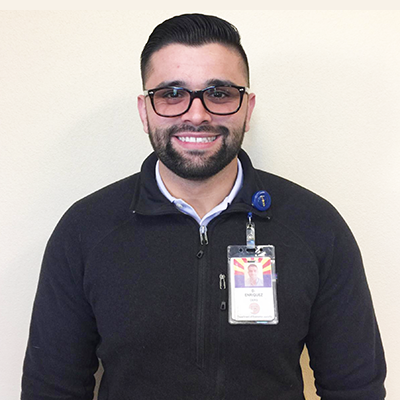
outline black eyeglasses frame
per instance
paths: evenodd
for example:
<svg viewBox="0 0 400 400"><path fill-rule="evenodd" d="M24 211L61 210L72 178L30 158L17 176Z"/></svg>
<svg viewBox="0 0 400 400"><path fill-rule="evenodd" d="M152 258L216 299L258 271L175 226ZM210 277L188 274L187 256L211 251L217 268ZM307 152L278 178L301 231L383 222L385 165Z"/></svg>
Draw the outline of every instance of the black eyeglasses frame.
<svg viewBox="0 0 400 400"><path fill-rule="evenodd" d="M180 116L188 112L192 104L194 99L199 98L201 101L203 106L206 110L208 112L215 115L225 116L230 115L237 113L240 109L243 101L243 97L245 93L249 94L250 90L248 87L232 85L217 85L215 86L209 86L203 89L194 91L183 87L171 86L165 86L153 89L145 90L143 92L144 95L149 97L154 111L159 116L168 118L172 118ZM239 104L236 110L228 113L217 113L209 110L204 101L203 97L205 92L211 89L219 88L217 87L232 87L238 89L240 95ZM190 96L190 100L188 106L186 110L180 113L173 115L165 115L157 112L154 102L154 94L158 91L164 89L179 89L188 92Z"/></svg>

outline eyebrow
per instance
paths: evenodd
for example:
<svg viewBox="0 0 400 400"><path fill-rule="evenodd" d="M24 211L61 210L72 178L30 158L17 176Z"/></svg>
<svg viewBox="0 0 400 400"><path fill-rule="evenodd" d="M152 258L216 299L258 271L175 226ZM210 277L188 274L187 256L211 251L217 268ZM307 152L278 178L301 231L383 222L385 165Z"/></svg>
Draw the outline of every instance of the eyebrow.
<svg viewBox="0 0 400 400"><path fill-rule="evenodd" d="M233 85L236 86L240 86L229 80L215 79L206 80L205 87L214 86L229 86ZM174 86L177 87L181 87L186 88L186 82L181 80L175 80L171 81L164 81L158 84L154 89L158 89L158 88Z"/></svg>
<svg viewBox="0 0 400 400"><path fill-rule="evenodd" d="M229 86L233 85L235 86L239 86L241 85L237 85L233 82L229 80L213 79L209 79L211 80L206 81L206 85L209 86Z"/></svg>
<svg viewBox="0 0 400 400"><path fill-rule="evenodd" d="M185 81L177 80L173 80L175 81L164 81L158 84L154 89L158 89L159 88L172 86L179 87L185 87Z"/></svg>

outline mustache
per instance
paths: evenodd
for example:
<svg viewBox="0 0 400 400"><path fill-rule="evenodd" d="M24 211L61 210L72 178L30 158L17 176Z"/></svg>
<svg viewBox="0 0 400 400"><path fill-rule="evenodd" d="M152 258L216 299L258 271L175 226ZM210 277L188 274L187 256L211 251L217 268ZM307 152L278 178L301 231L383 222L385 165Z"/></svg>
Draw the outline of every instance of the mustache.
<svg viewBox="0 0 400 400"><path fill-rule="evenodd" d="M215 133L219 135L227 136L229 134L229 130L227 127L219 125L220 126L212 126L204 125L197 127L191 126L193 125L188 125L182 124L184 125L174 125L170 127L166 130L168 134L169 137L181 132L200 132Z"/></svg>

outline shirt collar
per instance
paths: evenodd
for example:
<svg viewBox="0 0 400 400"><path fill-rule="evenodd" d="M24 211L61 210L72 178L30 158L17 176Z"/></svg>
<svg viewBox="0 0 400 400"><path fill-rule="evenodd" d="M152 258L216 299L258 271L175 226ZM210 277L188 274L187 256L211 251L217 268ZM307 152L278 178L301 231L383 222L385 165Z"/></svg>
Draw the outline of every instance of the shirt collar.
<svg viewBox="0 0 400 400"><path fill-rule="evenodd" d="M155 168L155 175L157 184L162 194L182 212L191 216L201 225L206 226L209 222L223 211L227 209L234 199L241 188L243 184L243 170L242 165L239 159L237 157L237 161L238 169L236 179L231 191L225 198L222 202L215 207L202 218L200 218L192 206L191 206L182 199L178 199L171 195L165 186L162 180L159 170L159 161L158 159Z"/></svg>

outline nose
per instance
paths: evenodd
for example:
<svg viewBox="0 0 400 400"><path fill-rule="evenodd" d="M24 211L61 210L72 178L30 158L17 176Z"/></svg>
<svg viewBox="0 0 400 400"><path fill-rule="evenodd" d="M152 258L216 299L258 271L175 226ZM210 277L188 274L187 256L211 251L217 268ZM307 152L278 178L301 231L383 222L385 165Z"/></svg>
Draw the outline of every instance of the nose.
<svg viewBox="0 0 400 400"><path fill-rule="evenodd" d="M192 124L197 126L211 122L212 117L210 113L205 109L200 98L195 98L192 103L191 106L187 112L181 116L183 122Z"/></svg>

